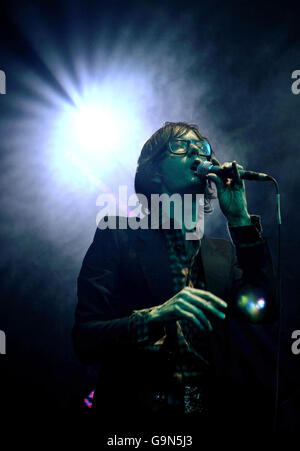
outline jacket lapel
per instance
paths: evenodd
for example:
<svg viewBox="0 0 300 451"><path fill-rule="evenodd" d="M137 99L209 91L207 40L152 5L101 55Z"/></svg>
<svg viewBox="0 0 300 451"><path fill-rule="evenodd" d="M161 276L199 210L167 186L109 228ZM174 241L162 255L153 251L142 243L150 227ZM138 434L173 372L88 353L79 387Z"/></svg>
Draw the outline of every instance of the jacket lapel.
<svg viewBox="0 0 300 451"><path fill-rule="evenodd" d="M165 241L161 231L148 229L147 230L139 229L138 238L136 242L136 249L138 258L150 292L153 298L153 305L161 303L172 297L174 293L172 277L170 269L170 265ZM228 275L225 270L228 269L228 261L220 243L204 236L201 243L201 253L207 290L223 298L228 288Z"/></svg>
<svg viewBox="0 0 300 451"><path fill-rule="evenodd" d="M203 265L207 290L210 291L220 297L224 296L227 290L228 286L228 261L226 257L225 253L221 245L221 239L219 245L218 244L219 240L208 238L204 236L202 240L201 247L201 254Z"/></svg>
<svg viewBox="0 0 300 451"><path fill-rule="evenodd" d="M165 240L161 231L148 229L147 230L139 229L137 244L137 255L145 277L148 287L153 299L152 305L156 305L166 301L174 295L173 284L168 255L167 252Z"/></svg>

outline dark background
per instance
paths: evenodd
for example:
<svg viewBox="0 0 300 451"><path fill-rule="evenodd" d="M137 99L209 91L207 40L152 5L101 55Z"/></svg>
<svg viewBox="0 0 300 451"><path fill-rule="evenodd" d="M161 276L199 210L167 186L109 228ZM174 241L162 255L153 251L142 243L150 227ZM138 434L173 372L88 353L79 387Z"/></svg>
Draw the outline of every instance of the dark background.
<svg viewBox="0 0 300 451"><path fill-rule="evenodd" d="M279 181L282 198L282 230L283 314L281 381L281 404L295 402L299 377L300 357L291 353L292 331L300 328L300 312L297 285L299 274L298 206L299 150L300 135L299 118L300 97L291 93L291 73L300 68L299 10L294 2L220 1L202 2L150 1L60 1L1 2L0 11L0 68L6 72L8 94L0 96L1 230L0 272L1 276L0 330L6 331L8 354L0 356L2 387L9 403L29 407L77 407L94 386L96 367L86 368L77 361L72 348L71 331L76 300L76 279L83 258L95 231L96 199L99 192L84 181L82 174L76 173L76 183L69 184L58 176L59 171L51 159L53 130L47 118L59 113L60 101L72 105L72 96L64 81L62 66L80 93L84 82L79 70L78 59L99 83L111 76L129 77L138 79L132 98L139 105L140 117L144 125L133 139L136 147L127 149L129 161L126 171L102 172L102 178L114 189L121 182L132 186L135 162L144 141L167 120L184 120L196 122L204 135L209 137L220 161L230 161L234 158L248 168L272 174ZM274 259L277 265L277 236L274 187L268 184L248 183L249 213L260 214ZM274 376L274 329L264 344L264 352L272 357L263 360L259 340L249 349L245 346L243 359L248 359L254 377L256 370L270 389ZM225 224L216 204L215 213L207 219L206 233L217 236L227 236Z"/></svg>

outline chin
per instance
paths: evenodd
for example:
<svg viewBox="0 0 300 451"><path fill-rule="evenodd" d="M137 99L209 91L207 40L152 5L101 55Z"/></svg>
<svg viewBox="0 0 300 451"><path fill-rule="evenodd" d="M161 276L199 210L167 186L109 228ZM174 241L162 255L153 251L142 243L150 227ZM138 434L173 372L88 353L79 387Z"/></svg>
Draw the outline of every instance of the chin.
<svg viewBox="0 0 300 451"><path fill-rule="evenodd" d="M189 187L188 186L186 192L189 193L204 194L206 186L206 180L201 180L196 176L195 175L192 179L192 182Z"/></svg>
<svg viewBox="0 0 300 451"><path fill-rule="evenodd" d="M196 185L195 183L195 185L183 188L181 191L181 194L204 194L205 190L205 185L204 187L198 184Z"/></svg>

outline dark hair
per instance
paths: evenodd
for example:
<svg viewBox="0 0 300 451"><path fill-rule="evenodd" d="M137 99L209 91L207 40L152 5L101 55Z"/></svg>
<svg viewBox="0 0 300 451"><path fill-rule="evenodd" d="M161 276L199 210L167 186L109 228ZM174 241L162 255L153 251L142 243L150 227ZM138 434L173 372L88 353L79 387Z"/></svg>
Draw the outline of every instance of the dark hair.
<svg viewBox="0 0 300 451"><path fill-rule="evenodd" d="M184 122L165 122L165 124L159 129L147 140L142 149L138 161L134 184L137 195L140 193L145 195L149 201L151 194L157 192L158 186L152 180L155 175L158 171L157 163L159 158L165 150L168 141L174 137L178 137L190 130L194 131L200 139L204 139L208 141L201 133L197 125ZM213 210L211 200L216 198L216 190L211 181L207 181L204 196L204 213L211 213Z"/></svg>

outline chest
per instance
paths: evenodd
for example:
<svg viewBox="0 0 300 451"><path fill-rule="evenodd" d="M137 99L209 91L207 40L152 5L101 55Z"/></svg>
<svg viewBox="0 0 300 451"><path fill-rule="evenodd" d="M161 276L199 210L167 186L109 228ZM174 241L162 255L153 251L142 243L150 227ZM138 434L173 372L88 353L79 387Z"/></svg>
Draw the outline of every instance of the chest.
<svg viewBox="0 0 300 451"><path fill-rule="evenodd" d="M132 308L144 308L159 304L169 299L191 281L193 286L210 291L218 296L225 298L230 288L231 283L230 274L231 269L228 254L221 249L220 251L203 240L198 245L198 250L194 243L188 241L183 245L175 241L175 246L170 250L166 241L158 234L148 239L130 241L122 253L122 295L128 299Z"/></svg>

